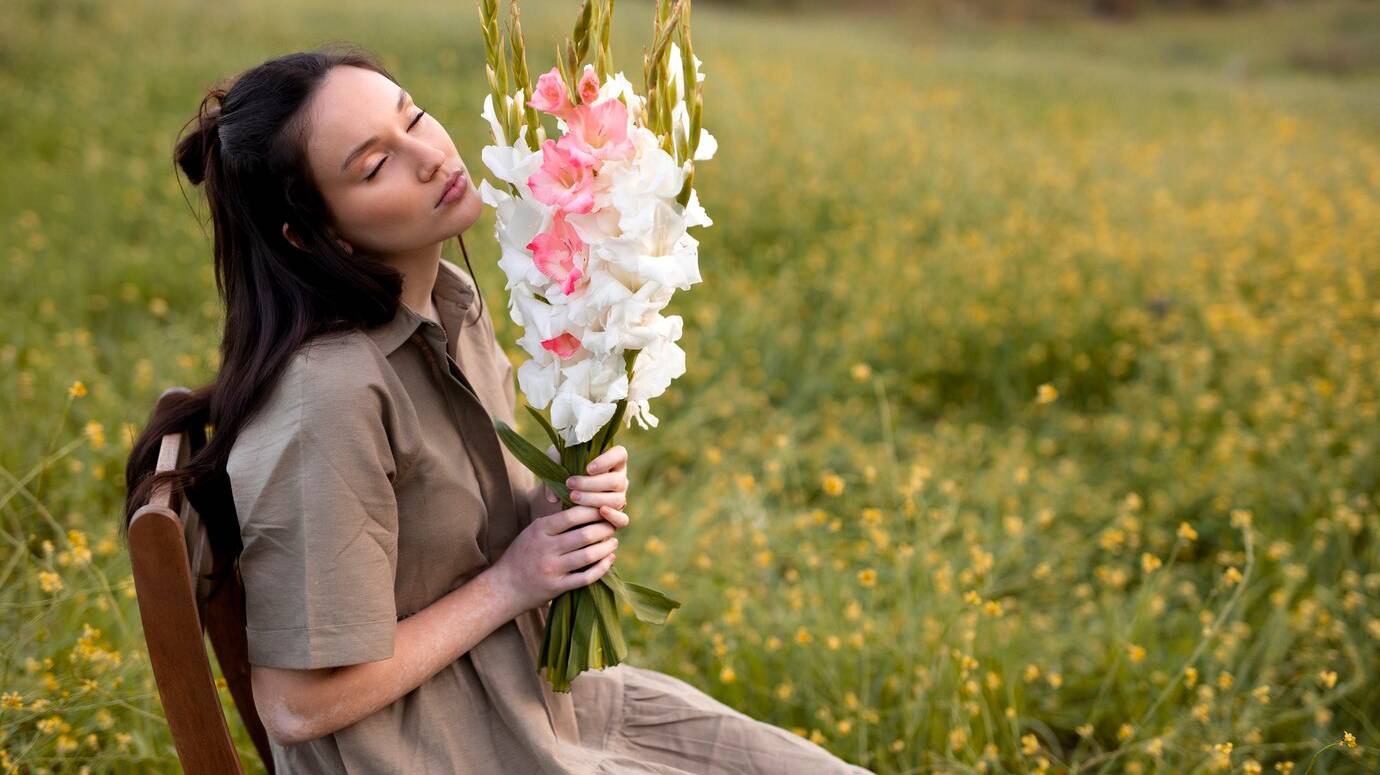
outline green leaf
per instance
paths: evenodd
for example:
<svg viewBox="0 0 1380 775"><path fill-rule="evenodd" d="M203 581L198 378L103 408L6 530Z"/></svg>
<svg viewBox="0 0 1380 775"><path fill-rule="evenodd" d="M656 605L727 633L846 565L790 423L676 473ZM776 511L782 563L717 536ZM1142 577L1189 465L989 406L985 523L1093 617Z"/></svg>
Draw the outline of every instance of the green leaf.
<svg viewBox="0 0 1380 775"><path fill-rule="evenodd" d="M610 585L633 609L634 615L641 621L652 624L664 624L672 610L680 607L681 603L652 588L622 579L611 567L601 579L608 580Z"/></svg>
<svg viewBox="0 0 1380 775"><path fill-rule="evenodd" d="M624 636L617 606L617 598L611 587L604 583L602 578L590 586L599 619L599 630L604 637L614 664L620 663L626 656L628 648Z"/></svg>
<svg viewBox="0 0 1380 775"><path fill-rule="evenodd" d="M565 667L568 661L571 625L571 609L574 602L572 592L564 592L553 601L544 644L549 644L549 648L545 649L543 663L547 669L546 676L554 691L569 692L569 679Z"/></svg>
<svg viewBox="0 0 1380 775"><path fill-rule="evenodd" d="M527 411L535 418L547 434L553 445L559 452L564 450L565 445L563 440L544 415L529 404L526 407Z"/></svg>
<svg viewBox="0 0 1380 775"><path fill-rule="evenodd" d="M564 483L569 474L562 466L548 457L501 420L495 418L494 423L500 439L520 462L542 480L567 503L569 503L569 490Z"/></svg>
<svg viewBox="0 0 1380 775"><path fill-rule="evenodd" d="M596 614L594 605L585 587L574 591L575 605L574 622L571 633L571 642L572 646L569 650L569 660L566 665L565 674L566 679L572 679L589 666L589 646Z"/></svg>

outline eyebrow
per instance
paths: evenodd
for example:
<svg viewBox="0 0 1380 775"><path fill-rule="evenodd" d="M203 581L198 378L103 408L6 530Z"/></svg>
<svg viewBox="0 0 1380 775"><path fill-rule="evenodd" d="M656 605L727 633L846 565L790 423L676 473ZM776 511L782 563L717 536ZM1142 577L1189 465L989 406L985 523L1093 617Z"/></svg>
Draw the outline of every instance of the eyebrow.
<svg viewBox="0 0 1380 775"><path fill-rule="evenodd" d="M364 141L347 155L341 166L341 172L346 171L351 163L361 154L365 151L373 144L378 141L379 137L375 134ZM408 95L404 89L400 87L396 109L397 111L401 111L405 104Z"/></svg>

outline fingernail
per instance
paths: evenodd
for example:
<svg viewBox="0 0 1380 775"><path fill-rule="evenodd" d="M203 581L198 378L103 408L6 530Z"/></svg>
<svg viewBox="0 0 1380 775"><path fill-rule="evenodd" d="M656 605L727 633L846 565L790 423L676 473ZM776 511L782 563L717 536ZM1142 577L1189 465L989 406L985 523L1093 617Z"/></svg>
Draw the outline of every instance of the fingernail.
<svg viewBox="0 0 1380 775"><path fill-rule="evenodd" d="M592 474L597 472L597 468L592 462L587 468L588 472Z"/></svg>
<svg viewBox="0 0 1380 775"><path fill-rule="evenodd" d="M565 481L565 485L569 488L573 488L575 485L575 480L573 476Z"/></svg>
<svg viewBox="0 0 1380 775"><path fill-rule="evenodd" d="M571 500L581 500L581 493L578 491L571 491Z"/></svg>

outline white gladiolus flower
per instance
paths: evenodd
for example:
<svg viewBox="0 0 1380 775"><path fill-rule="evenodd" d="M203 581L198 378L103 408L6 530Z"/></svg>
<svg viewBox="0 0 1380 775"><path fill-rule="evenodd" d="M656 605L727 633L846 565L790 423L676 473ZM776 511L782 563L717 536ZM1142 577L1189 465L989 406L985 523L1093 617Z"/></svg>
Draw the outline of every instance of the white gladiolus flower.
<svg viewBox="0 0 1380 775"><path fill-rule="evenodd" d="M561 432L566 443L573 444L589 441L612 417L618 400L628 398L629 382L621 354L608 357L590 356L564 369L565 379L551 403L551 421Z"/></svg>
<svg viewBox="0 0 1380 775"><path fill-rule="evenodd" d="M528 402L535 408L544 409L551 401L561 380L561 364L558 358L546 351L546 357L536 356L520 365L517 371L519 386Z"/></svg>
<svg viewBox="0 0 1380 775"><path fill-rule="evenodd" d="M507 145L508 141L503 130L502 126L498 120L493 102L493 94L487 94L484 99L483 107L481 113L481 117L487 121L490 127L492 135L497 145L502 146Z"/></svg>
<svg viewBox="0 0 1380 775"><path fill-rule="evenodd" d="M673 157L660 148L655 137L649 130L639 127L632 137L638 154L632 161L607 164L600 174L608 174L611 179L610 205L620 212L620 227L624 233L638 233L650 228L654 207L665 200L674 198L684 183L685 172L676 163Z"/></svg>
<svg viewBox="0 0 1380 775"><path fill-rule="evenodd" d="M643 104L643 99L637 95L633 86L627 79L622 71L608 76L605 82L600 88L599 95L594 104L598 104L608 99L615 99L621 96L628 108L630 117L638 112Z"/></svg>
<svg viewBox="0 0 1380 775"><path fill-rule="evenodd" d="M511 144L504 139L492 96L486 97L482 117L489 122L496 144L483 147L480 158L500 183L480 182L481 201L495 209L500 268L504 271L510 318L524 330L517 342L529 358L516 369L518 384L531 407L549 410L549 421L567 445L588 442L611 421L620 401L626 402L622 423L651 428L659 424L649 405L686 371L685 352L678 344L684 323L680 315L662 315L675 293L699 283L698 240L686 232L689 227L713 225L692 187L684 207L675 201L690 171L690 160L680 163L662 148L658 136L640 124L644 102L621 71L606 78L593 105L621 98L626 103L628 155L544 157L545 149L529 149L525 124ZM672 42L672 124L688 131L689 114L683 98L678 46ZM703 128L694 161L712 159L718 144ZM594 206L587 212L565 211L577 193ZM616 141L622 135L616 126L599 130ZM622 111L604 110L600 114L616 122ZM544 199L538 200L529 181L535 179ZM557 118L557 128L565 134L571 127ZM704 77L695 58L697 80Z"/></svg>
<svg viewBox="0 0 1380 775"><path fill-rule="evenodd" d="M633 372L628 391L629 400L640 401L658 397L668 388L671 381L685 373L685 353L675 342L680 339L682 331L682 319L678 314L661 319L654 328L660 329L663 335L640 350L633 365Z"/></svg>
<svg viewBox="0 0 1380 775"><path fill-rule="evenodd" d="M672 101L684 102L685 96L685 88L681 55L681 50L677 42L671 40L669 58L671 65L668 69L671 85L670 93ZM705 80L705 76L700 70L702 60L696 55L692 55L692 60L696 81L701 82Z"/></svg>

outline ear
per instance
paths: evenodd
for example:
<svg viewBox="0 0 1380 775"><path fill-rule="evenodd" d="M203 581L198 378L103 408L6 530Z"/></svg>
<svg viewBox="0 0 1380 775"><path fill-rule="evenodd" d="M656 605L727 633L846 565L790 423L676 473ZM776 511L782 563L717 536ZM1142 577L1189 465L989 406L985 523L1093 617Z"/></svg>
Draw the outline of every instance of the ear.
<svg viewBox="0 0 1380 775"><path fill-rule="evenodd" d="M301 242L288 224L285 221L282 227L282 232L285 238L292 244L300 250L305 250Z"/></svg>
<svg viewBox="0 0 1380 775"><path fill-rule="evenodd" d="M290 226L285 221L282 228L283 236L292 244L301 250L305 250L300 240ZM341 238L335 237L336 241L347 254L354 254L353 246ZM333 229L331 234L334 235Z"/></svg>

